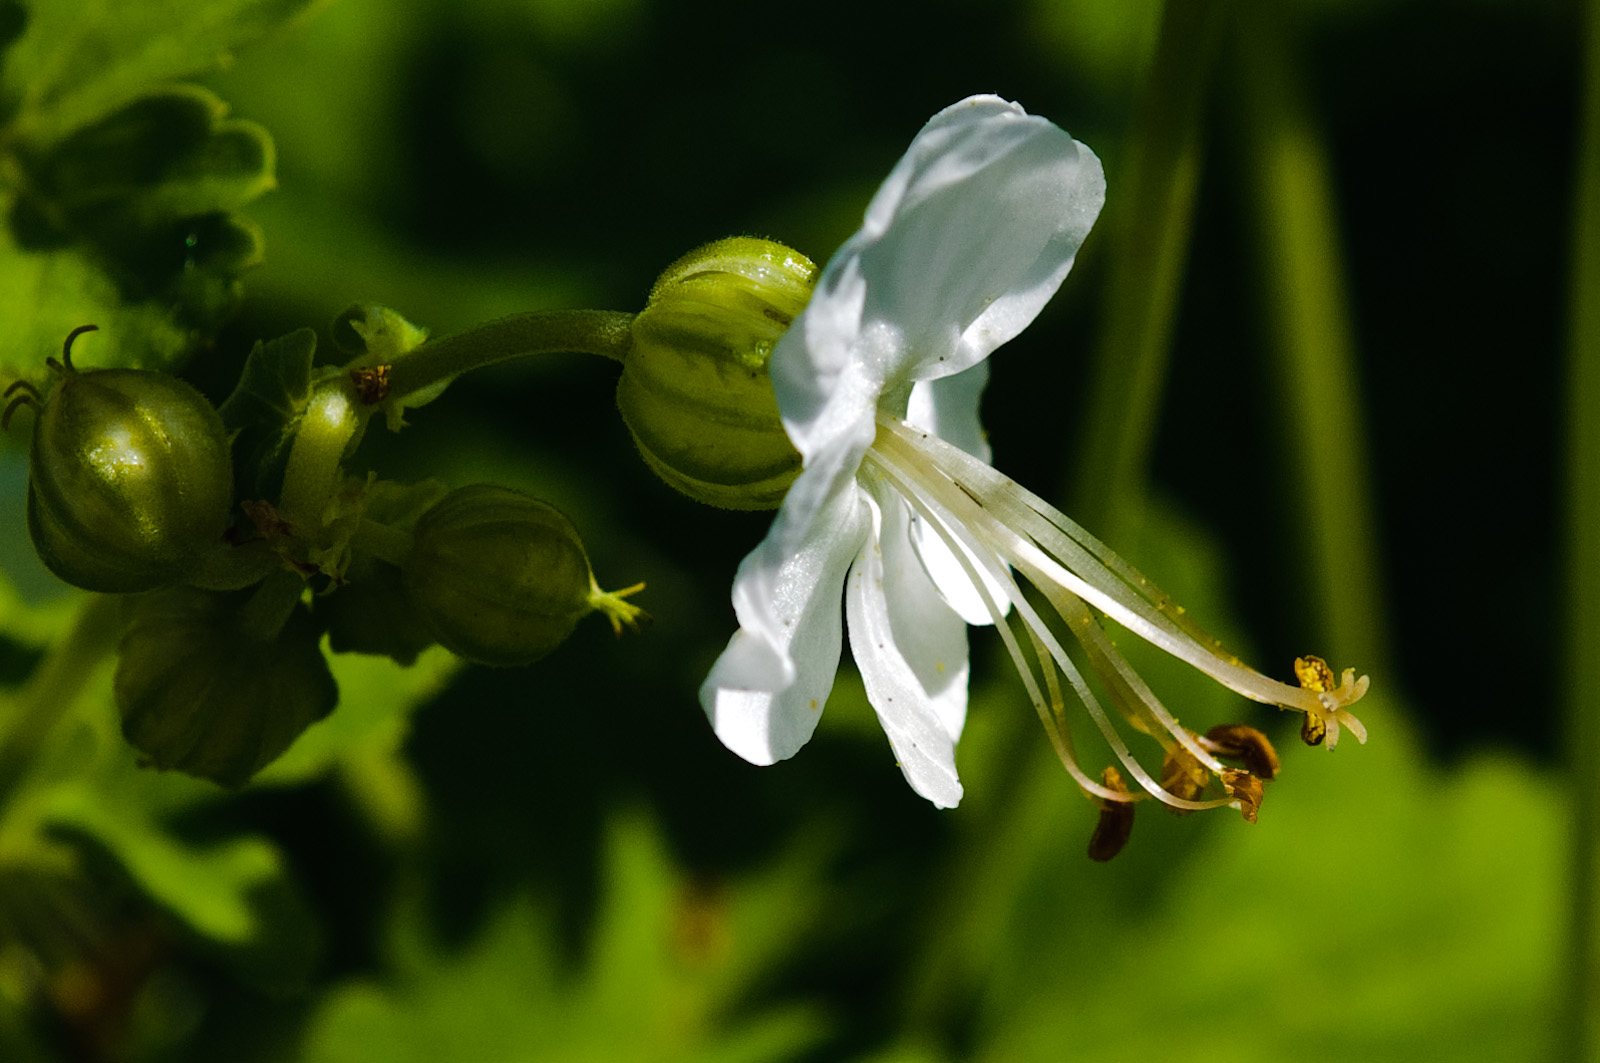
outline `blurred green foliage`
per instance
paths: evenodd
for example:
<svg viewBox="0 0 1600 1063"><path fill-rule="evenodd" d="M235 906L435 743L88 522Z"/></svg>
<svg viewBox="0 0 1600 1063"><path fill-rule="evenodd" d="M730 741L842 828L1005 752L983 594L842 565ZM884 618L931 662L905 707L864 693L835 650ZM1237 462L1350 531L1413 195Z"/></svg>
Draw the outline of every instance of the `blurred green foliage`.
<svg viewBox="0 0 1600 1063"><path fill-rule="evenodd" d="M1190 38L1160 42L1163 4L1122 0L1010 0L984 8L940 0L909 8L829 2L772 15L727 0L433 1L176 0L139 4L1 3L0 152L0 368L32 378L74 325L101 324L109 363L179 365L214 399L230 394L250 347L374 300L444 335L514 311L565 306L637 310L656 272L690 247L734 232L774 236L824 262L920 122L954 98L993 89L1062 124L1108 160L1109 211L1046 317L996 359L986 412L1000 467L1035 489L1132 496L1113 545L1268 671L1324 641L1373 674L1368 746L1305 751L1275 719L1251 717L1286 748L1259 822L1141 812L1129 850L1107 867L1082 856L1096 813L1058 768L994 639L976 632L973 712L960 757L969 799L941 815L906 791L858 685L843 677L815 743L793 762L755 770L715 744L694 693L732 627L728 580L765 518L699 509L650 478L613 412L614 366L561 359L476 373L365 449L379 475L500 482L548 499L572 517L603 580L646 579L654 630L620 644L596 621L532 669L464 669L436 649L405 670L382 658L334 656L341 705L242 793L140 768L118 733L107 655L119 632L117 607L41 580L21 536L20 446L0 464L0 1059L11 1061L602 1059L1020 1061L1147 1055L1218 1061L1532 1059L1549 1050L1566 914L1570 779L1551 764L1555 683L1554 410L1577 60L1574 5L1426 0L1205 4L1216 51L1177 78ZM1161 660L1130 656L1194 725L1239 715L1238 700ZM1141 238L1163 244L1171 285L1130 274ZM1108 406L1107 365L1151 380ZM1168 322L1136 344L1115 322Z"/></svg>

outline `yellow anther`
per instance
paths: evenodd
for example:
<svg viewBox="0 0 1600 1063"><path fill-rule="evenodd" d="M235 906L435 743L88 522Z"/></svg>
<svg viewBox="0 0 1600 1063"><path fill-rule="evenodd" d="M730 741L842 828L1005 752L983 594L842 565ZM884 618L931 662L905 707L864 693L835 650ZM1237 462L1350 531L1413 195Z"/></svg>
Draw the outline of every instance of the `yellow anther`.
<svg viewBox="0 0 1600 1063"><path fill-rule="evenodd" d="M1294 670L1301 688L1316 693L1327 693L1336 689L1337 684L1332 670L1324 660L1318 657L1309 655L1303 658L1295 658Z"/></svg>

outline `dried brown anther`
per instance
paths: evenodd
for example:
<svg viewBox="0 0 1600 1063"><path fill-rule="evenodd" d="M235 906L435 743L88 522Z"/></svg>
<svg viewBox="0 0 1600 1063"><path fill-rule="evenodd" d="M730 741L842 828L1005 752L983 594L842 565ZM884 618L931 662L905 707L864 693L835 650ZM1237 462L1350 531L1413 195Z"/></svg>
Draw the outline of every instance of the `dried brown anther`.
<svg viewBox="0 0 1600 1063"><path fill-rule="evenodd" d="M389 377L391 366L386 365L354 369L349 372L359 399L363 405L375 405L381 402L387 397L390 388Z"/></svg>
<svg viewBox="0 0 1600 1063"><path fill-rule="evenodd" d="M1314 747L1323 743L1327 733L1327 724L1320 716L1307 712L1303 719L1300 733L1302 741L1308 746Z"/></svg>
<svg viewBox="0 0 1600 1063"><path fill-rule="evenodd" d="M1261 802L1264 796L1264 786L1262 781L1247 771L1239 770L1225 770L1222 775L1222 781L1230 797L1240 800L1240 811L1246 821L1252 823L1256 822Z"/></svg>
<svg viewBox="0 0 1600 1063"><path fill-rule="evenodd" d="M1269 739L1257 729L1241 724L1230 724L1212 727L1200 741L1201 746L1213 755L1242 762L1248 771L1265 782L1274 779L1281 768L1274 748Z"/></svg>
<svg viewBox="0 0 1600 1063"><path fill-rule="evenodd" d="M1118 801L1096 796L1093 801L1102 809L1088 847L1088 857L1098 862L1108 861L1117 855L1126 844L1131 834L1135 807L1131 801ZM1124 794L1128 793L1126 785L1115 767L1107 766L1102 773L1102 783L1108 789Z"/></svg>

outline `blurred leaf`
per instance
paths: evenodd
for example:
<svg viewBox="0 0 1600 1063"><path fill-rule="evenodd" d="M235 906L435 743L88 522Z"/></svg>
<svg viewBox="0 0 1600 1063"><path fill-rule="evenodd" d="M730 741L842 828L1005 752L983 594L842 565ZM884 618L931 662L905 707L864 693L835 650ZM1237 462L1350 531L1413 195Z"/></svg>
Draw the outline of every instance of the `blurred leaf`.
<svg viewBox="0 0 1600 1063"><path fill-rule="evenodd" d="M653 831L637 820L623 819L609 831L606 887L591 950L580 972L565 973L554 951L556 938L548 917L527 901L507 905L464 952L452 955L429 943L412 910L405 912L397 931L402 973L394 986L355 982L333 990L312 1022L302 1057L310 1063L337 1063L378 1058L395 1063L442 1063L514 1058L525 1061L695 1060L699 1063L759 1063L792 1058L817 1041L826 1028L814 1011L799 1006L766 1010L751 1018L733 1021L728 1008L764 970L774 931L789 942L817 912L802 864L789 865L753 882L723 889L684 881L671 867Z"/></svg>
<svg viewBox="0 0 1600 1063"><path fill-rule="evenodd" d="M31 162L31 192L68 219L100 219L109 216L144 227L177 218L236 209L272 187L275 161L272 140L256 123L224 120L228 107L208 89L178 84L143 96L101 121L79 131ZM80 220L76 228L91 228Z"/></svg>
<svg viewBox="0 0 1600 1063"><path fill-rule="evenodd" d="M186 77L228 62L233 51L312 7L317 0L141 0L135 4L95 0L36 0L25 5L28 19L22 36L6 56L0 79L1 97L18 101L11 122L15 137L36 145L51 144L139 96L152 84Z"/></svg>
<svg viewBox="0 0 1600 1063"><path fill-rule="evenodd" d="M1175 1054L1198 1063L1437 1059L1493 1061L1542 1057L1555 970L1566 811L1554 779L1504 758L1479 758L1446 775L1424 763L1391 704L1370 696L1364 706L1373 737L1367 746L1289 754L1283 779L1270 785L1259 825L1186 818L1179 825L1205 834L1186 856L1170 847L1157 862L1092 868L1074 851L1035 853L1028 889L1003 916L1007 928L988 948L996 960L986 987L980 1060L1059 1060L1064 1044L1084 1058Z"/></svg>
<svg viewBox="0 0 1600 1063"><path fill-rule="evenodd" d="M44 150L16 143L15 188L0 188L9 226L0 244L0 310L13 325L0 340L0 371L38 381L44 357L72 327L90 322L101 325L109 340L95 346L93 364L167 367L181 359L235 307L241 274L260 262L263 239L254 224L232 213L274 185L272 139L254 123L225 120L226 106L206 89L179 85L152 92Z"/></svg>
<svg viewBox="0 0 1600 1063"><path fill-rule="evenodd" d="M412 667L403 667L388 658L349 653L331 655L330 663L341 693L339 707L331 716L309 729L289 751L261 774L257 782L267 785L293 785L318 777L343 759L363 756L374 750L397 752L408 731L410 713L439 693L461 666L457 658L438 647L423 653Z"/></svg>
<svg viewBox="0 0 1600 1063"><path fill-rule="evenodd" d="M204 937L226 944L243 945L265 933L250 902L251 894L285 873L276 850L262 839L245 837L207 847L187 845L154 825L142 809L100 800L87 788L64 788L50 797L45 819L54 826L82 831L104 844L145 892Z"/></svg>

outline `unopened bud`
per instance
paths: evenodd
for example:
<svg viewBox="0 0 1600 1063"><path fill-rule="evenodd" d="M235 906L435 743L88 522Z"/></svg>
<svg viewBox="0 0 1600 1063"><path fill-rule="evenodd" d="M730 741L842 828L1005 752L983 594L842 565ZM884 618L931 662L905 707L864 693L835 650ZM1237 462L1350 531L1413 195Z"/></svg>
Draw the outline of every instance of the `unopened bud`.
<svg viewBox="0 0 1600 1063"><path fill-rule="evenodd" d="M696 500L724 508L753 510L777 508L802 463L784 431L766 363L775 345L810 299L818 269L807 257L772 241L733 237L702 247L674 263L656 282L645 308L633 321L633 343L618 384L617 403L643 458L668 484Z"/></svg>
<svg viewBox="0 0 1600 1063"><path fill-rule="evenodd" d="M499 666L525 665L541 658L563 643L583 616L600 610L617 626L636 626L643 612L620 599L640 587L608 594L597 587L576 529L564 515L550 505L509 488L480 484L455 490L431 508L415 524L413 547L403 567L405 586L420 615L440 643L459 656L478 663Z"/></svg>

